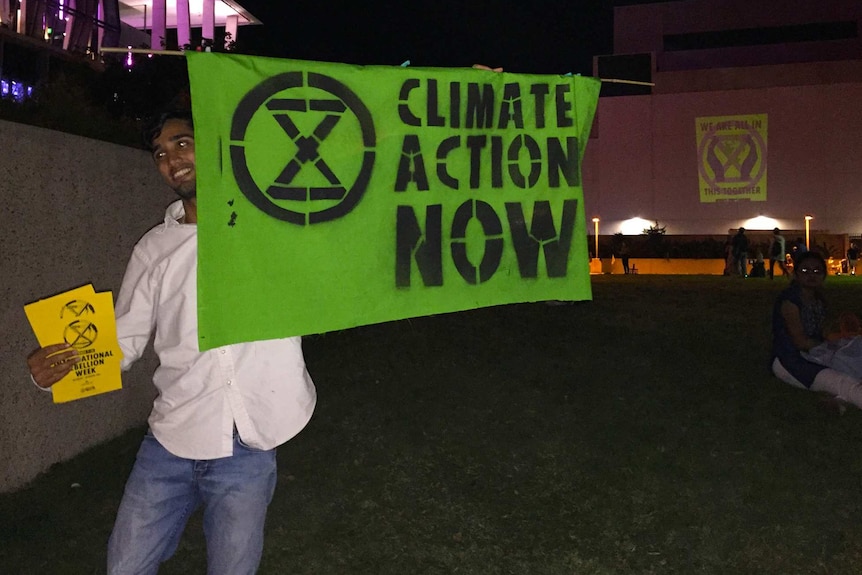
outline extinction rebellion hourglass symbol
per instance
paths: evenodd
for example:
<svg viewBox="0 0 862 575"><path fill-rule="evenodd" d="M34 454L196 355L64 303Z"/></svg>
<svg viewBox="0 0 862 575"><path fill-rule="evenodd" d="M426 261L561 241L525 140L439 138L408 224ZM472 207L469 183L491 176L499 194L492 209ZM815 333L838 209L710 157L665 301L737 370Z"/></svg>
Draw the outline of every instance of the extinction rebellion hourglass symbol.
<svg viewBox="0 0 862 575"><path fill-rule="evenodd" d="M230 153L231 165L239 188L251 203L271 217L302 226L332 221L345 216L357 205L367 189L375 160L375 129L370 111L355 93L336 79L317 73L288 72L269 78L247 93L236 109L232 123ZM282 154L280 171L272 178L261 171L262 158L268 158ZM280 127L283 145L261 136L274 124ZM356 150L351 155L330 160L333 149Z"/></svg>
<svg viewBox="0 0 862 575"><path fill-rule="evenodd" d="M96 313L93 307L89 302L81 300L72 300L62 308L60 318L72 321L64 328L64 341L75 349L84 349L93 345L98 335L98 329L90 320L88 316Z"/></svg>

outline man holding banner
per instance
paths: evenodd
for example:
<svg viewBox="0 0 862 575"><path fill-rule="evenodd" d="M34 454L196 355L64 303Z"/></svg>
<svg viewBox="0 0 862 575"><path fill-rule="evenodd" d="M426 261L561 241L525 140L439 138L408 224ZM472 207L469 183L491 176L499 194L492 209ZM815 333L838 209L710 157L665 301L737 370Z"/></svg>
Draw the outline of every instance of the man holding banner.
<svg viewBox="0 0 862 575"><path fill-rule="evenodd" d="M242 341L318 333L407 318L511 303L591 299L581 168L600 89L600 80L577 76L514 74L487 70L353 65L247 57L231 54L193 53L187 55L198 141L198 179L207 196L200 198L199 333L201 348Z"/></svg>
<svg viewBox="0 0 862 575"><path fill-rule="evenodd" d="M302 430L315 405L315 389L305 369L298 336L411 317L519 302L591 299L580 166L597 104L600 81L576 76L515 75L476 70L356 66L188 52L194 116L167 114L154 125L147 140L160 174L181 198L135 248L117 303L118 333L127 365L139 357L153 329L161 364L153 379L159 391L145 439L127 487L109 547L110 573L153 573L174 551L187 516L202 503L210 574L253 573L261 557L263 522L275 481L275 447ZM36 383L47 388L69 366L43 350L30 359Z"/></svg>
<svg viewBox="0 0 862 575"><path fill-rule="evenodd" d="M116 305L118 339L124 355L122 367L126 369L142 355L154 329L154 348L161 362L152 379L159 393L149 419L149 426L127 484L108 547L108 574L150 574L174 553L188 517L201 505L204 510L204 528L207 542L208 574L254 574L261 558L266 510L274 491L276 479L276 447L298 434L310 419L317 399L314 386L306 370L299 337L235 344L199 351L197 332L197 210L195 144L191 113L173 110L159 116L144 134L159 173L181 199L169 207L163 223L150 230L135 246ZM64 377L79 358L65 343L40 349L28 359L32 376L39 386L46 389Z"/></svg>

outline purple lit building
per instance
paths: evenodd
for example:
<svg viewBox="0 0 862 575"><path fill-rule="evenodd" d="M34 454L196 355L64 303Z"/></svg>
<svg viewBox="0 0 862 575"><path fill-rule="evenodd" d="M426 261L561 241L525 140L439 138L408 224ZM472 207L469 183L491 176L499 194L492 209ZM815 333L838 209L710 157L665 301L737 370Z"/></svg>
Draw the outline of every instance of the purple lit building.
<svg viewBox="0 0 862 575"><path fill-rule="evenodd" d="M20 99L27 97L46 72L51 58L98 62L104 48L151 48L156 49L192 47L237 41L240 26L262 24L238 3L231 0L139 0L125 2L116 0L0 0L0 97Z"/></svg>

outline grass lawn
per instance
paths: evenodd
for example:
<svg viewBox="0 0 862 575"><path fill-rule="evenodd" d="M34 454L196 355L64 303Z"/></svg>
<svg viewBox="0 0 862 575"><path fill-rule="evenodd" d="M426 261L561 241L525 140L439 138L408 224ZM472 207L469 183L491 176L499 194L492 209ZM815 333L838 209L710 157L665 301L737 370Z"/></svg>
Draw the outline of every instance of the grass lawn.
<svg viewBox="0 0 862 575"><path fill-rule="evenodd" d="M316 414L304 432L279 450L280 481L270 511L261 574L742 574L858 574L862 568L862 411L850 410L841 417L826 409L817 395L782 385L768 370L771 303L786 281L696 276L595 276L593 301L567 305L523 304L370 326L305 339L306 358L320 394ZM107 537L142 431L136 430L56 467L20 492L0 496L0 574L101 574ZM185 575L206 572L200 515L191 520L179 550L159 573ZM862 278L828 277L830 310L862 312Z"/></svg>

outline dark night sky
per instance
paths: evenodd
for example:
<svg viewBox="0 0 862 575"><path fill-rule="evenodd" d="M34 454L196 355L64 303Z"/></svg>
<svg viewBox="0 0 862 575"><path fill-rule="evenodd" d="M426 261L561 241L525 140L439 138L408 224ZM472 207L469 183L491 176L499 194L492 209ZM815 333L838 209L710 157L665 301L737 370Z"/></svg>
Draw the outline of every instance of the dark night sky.
<svg viewBox="0 0 862 575"><path fill-rule="evenodd" d="M616 0L528 0L522 1L484 0L405 0L335 1L325 0L240 0L242 4L265 25L239 28L238 38L243 52L270 56L363 64L397 65L409 59L413 66L461 67L479 63L504 67L507 71L526 73L577 73L592 75L592 55L611 53L612 49L612 17L614 4L633 3Z"/></svg>

